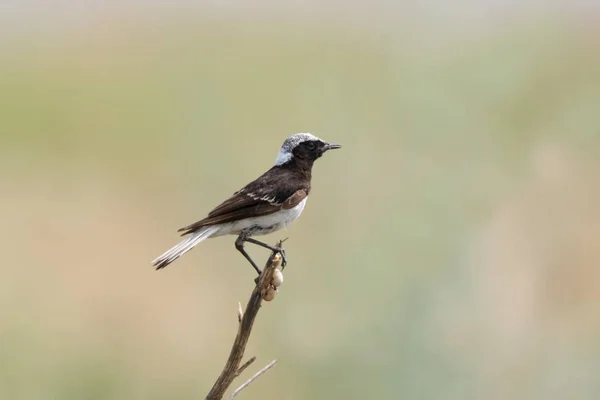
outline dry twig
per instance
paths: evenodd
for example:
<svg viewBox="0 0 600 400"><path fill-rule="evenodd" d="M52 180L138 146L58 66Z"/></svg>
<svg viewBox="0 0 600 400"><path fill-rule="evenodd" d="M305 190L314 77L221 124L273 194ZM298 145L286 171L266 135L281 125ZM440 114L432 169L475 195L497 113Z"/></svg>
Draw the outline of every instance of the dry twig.
<svg viewBox="0 0 600 400"><path fill-rule="evenodd" d="M241 306L238 310L238 318L239 322L238 331L236 336L228 359L223 370L205 400L221 400L225 392L237 376L254 361L254 357L241 367L240 366L244 353L254 322L263 300L268 293L272 293L276 289L272 286L273 274L275 270L281 268L282 258L279 253L272 253L268 260L262 273L251 295L246 307L245 311L241 312ZM255 379L274 365L273 361L268 367L245 383L236 392L240 391L251 383ZM276 246L280 247L282 242Z"/></svg>
<svg viewBox="0 0 600 400"><path fill-rule="evenodd" d="M229 398L229 400L233 400L237 395L240 392L253 382L259 377L266 372L276 364L277 360L273 360L267 365L255 374L234 391Z"/></svg>

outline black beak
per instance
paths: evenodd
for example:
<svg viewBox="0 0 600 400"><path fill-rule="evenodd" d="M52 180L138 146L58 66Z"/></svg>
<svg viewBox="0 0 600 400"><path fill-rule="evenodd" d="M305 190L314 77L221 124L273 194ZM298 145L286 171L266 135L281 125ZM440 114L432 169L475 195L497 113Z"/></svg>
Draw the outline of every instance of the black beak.
<svg viewBox="0 0 600 400"><path fill-rule="evenodd" d="M338 144L326 143L323 148L323 151L325 151L333 149L338 149L342 147L342 146Z"/></svg>

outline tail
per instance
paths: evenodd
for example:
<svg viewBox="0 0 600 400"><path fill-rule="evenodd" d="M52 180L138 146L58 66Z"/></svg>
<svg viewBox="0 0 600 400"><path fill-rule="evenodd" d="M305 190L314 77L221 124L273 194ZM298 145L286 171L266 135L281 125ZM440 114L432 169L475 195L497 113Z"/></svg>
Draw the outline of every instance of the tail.
<svg viewBox="0 0 600 400"><path fill-rule="evenodd" d="M189 234L191 235L152 261L157 270L165 267L195 247L199 243L208 238L219 230L219 227L213 226L208 226Z"/></svg>

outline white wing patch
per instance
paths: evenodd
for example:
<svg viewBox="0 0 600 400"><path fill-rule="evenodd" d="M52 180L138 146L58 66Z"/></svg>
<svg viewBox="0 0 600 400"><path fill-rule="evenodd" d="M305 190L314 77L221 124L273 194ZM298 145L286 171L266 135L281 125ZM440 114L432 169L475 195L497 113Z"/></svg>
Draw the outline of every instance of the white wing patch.
<svg viewBox="0 0 600 400"><path fill-rule="evenodd" d="M274 201L276 200L276 196L275 195L269 196L268 195L262 196L249 192L244 194L246 194L246 195L254 200L258 200L267 202L272 205L275 206L279 206L283 204L283 203L278 202Z"/></svg>
<svg viewBox="0 0 600 400"><path fill-rule="evenodd" d="M274 196L264 196L260 198L260 200L265 201L271 204L276 205L281 205L281 203L278 203L274 200L277 198L273 195Z"/></svg>

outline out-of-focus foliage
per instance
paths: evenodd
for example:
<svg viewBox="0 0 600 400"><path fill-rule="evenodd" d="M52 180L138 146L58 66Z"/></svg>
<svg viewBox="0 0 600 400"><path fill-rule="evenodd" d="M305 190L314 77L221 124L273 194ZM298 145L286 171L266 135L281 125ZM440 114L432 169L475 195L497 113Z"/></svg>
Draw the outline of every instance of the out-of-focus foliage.
<svg viewBox="0 0 600 400"><path fill-rule="evenodd" d="M203 397L221 369L236 329L236 308L251 292L253 272L226 237L206 242L164 271L154 272L148 262L177 240L176 229L203 216L213 206L273 164L280 143L290 134L305 130L345 146L316 163L311 197L302 218L289 230L266 237L269 242L289 235L286 280L277 299L262 309L247 352L264 364L277 357L278 365L239 396L250 399L358 399L381 398L432 399L595 399L600 389L600 96L600 48L597 13L553 15L527 10L512 18L448 18L423 12L418 22L392 9L368 12L363 19L345 19L323 5L296 18L292 7L274 14L242 11L242 5L233 1L230 10L188 5L166 11L141 4L84 12L84 23L60 22L60 13L16 14L0 40L0 169L2 277L0 281L0 399L191 399ZM251 247L252 256L263 260L268 253Z"/></svg>

